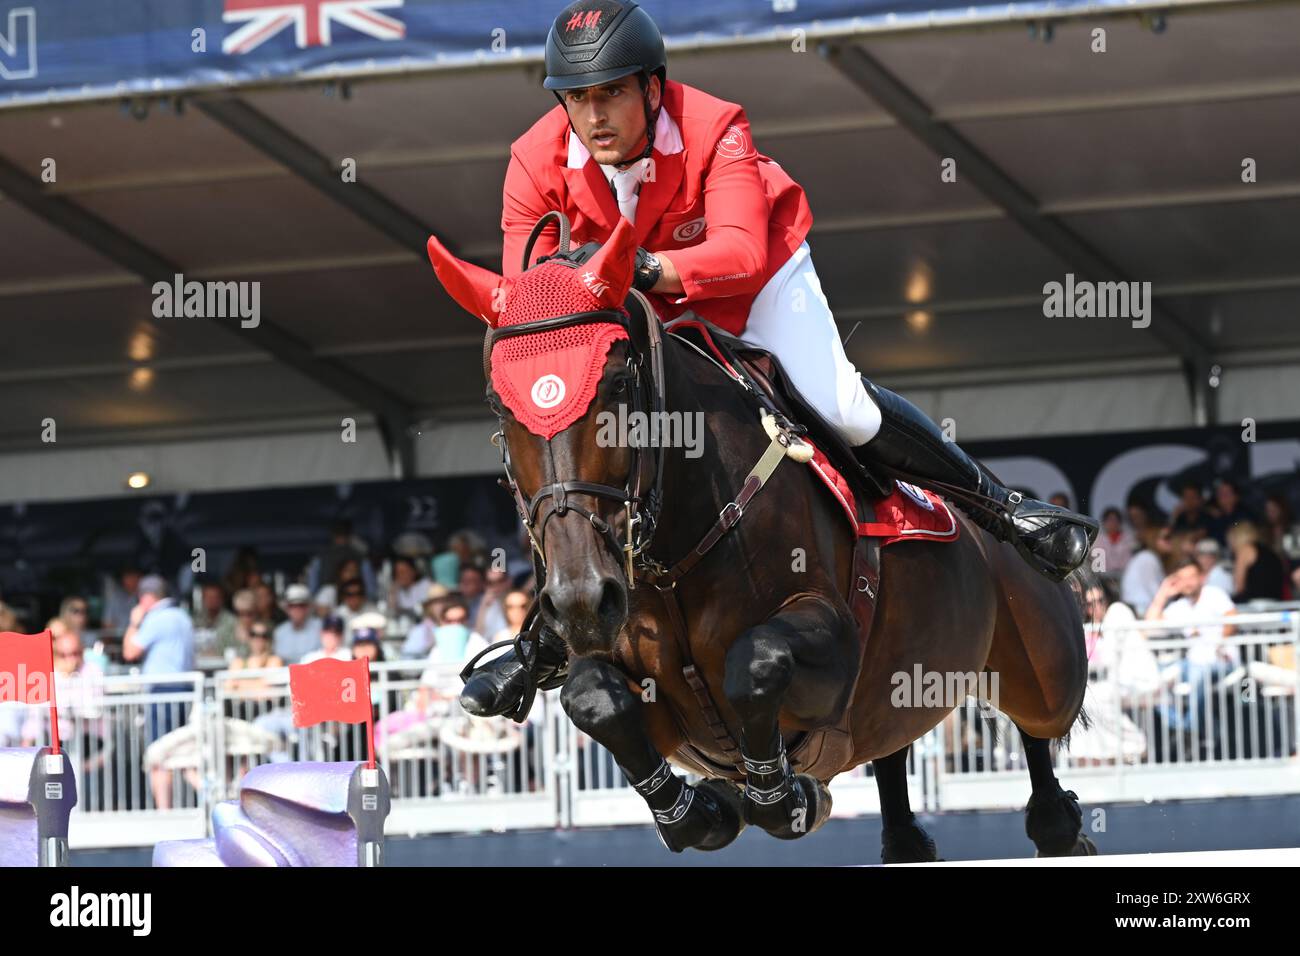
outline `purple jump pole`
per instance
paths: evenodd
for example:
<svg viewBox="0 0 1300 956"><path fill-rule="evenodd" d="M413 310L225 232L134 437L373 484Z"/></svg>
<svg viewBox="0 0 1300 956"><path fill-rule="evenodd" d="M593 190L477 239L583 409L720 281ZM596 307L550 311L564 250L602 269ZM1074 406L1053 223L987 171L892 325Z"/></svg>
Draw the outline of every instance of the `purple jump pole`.
<svg viewBox="0 0 1300 956"><path fill-rule="evenodd" d="M381 768L367 769L363 763L270 763L250 770L241 781L239 799L216 806L212 818L214 837L212 841L171 841L158 844L154 854L154 866L220 865L232 867L277 866L379 867L383 861L383 825L390 808L389 784Z"/></svg>

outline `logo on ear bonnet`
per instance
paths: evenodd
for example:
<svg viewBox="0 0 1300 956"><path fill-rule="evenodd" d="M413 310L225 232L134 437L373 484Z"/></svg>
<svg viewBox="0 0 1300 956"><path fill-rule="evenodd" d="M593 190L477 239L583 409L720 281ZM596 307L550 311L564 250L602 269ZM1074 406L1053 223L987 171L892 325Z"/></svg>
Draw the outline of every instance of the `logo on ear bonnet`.
<svg viewBox="0 0 1300 956"><path fill-rule="evenodd" d="M539 377L532 386L530 396L533 402L537 407L545 409L555 407L564 400L566 392L565 382L556 374L546 374Z"/></svg>

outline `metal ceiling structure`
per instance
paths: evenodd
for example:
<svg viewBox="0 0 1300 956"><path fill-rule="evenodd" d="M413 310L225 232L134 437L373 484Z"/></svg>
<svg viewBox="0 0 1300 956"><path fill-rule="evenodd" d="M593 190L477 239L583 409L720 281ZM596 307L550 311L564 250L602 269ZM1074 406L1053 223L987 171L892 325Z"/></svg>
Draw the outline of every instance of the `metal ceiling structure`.
<svg viewBox="0 0 1300 956"><path fill-rule="evenodd" d="M1300 4L1270 3L1184 10L1158 23L1131 15L1059 21L1045 40L1019 24L840 37L796 52L787 41L670 53L670 76L746 106L759 150L778 160L807 190L816 220L810 242L824 287L858 367L893 388L988 387L1027 380L1050 390L1058 381L1181 374L1192 421L1216 421L1216 380L1300 358ZM482 418L481 326L444 296L423 255L430 231L468 259L499 269L501 190L510 142L553 104L532 62L334 84L0 111L0 455L40 447L40 419L57 419L60 445L79 446L290 430L358 414L380 428L394 475L416 474L418 437L430 424ZM1067 275L1152 282L1159 306L1147 330L1118 319L1049 319L1043 315L1043 285ZM177 273L198 280L261 281L262 325L152 316L152 283ZM957 182L941 181L940 158L956 160ZM1106 53L1090 49L1096 28L1106 30ZM1258 181L1241 181L1246 159L1258 165ZM1114 427L1114 409L1097 413L1097 427ZM347 160L355 161L356 183L338 175Z"/></svg>

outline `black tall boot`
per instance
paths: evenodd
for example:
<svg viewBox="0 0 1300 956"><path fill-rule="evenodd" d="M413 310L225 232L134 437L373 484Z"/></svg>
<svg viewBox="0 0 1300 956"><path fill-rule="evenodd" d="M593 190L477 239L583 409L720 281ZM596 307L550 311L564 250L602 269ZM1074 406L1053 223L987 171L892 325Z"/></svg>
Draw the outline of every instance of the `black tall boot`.
<svg viewBox="0 0 1300 956"><path fill-rule="evenodd" d="M467 664L460 675L465 684L460 696L461 707L467 712L479 718L506 714L519 723L526 719L538 690L548 690L562 685L568 676L568 648L562 639L543 622L535 606L511 649L475 669L476 662L487 652L502 645L496 644L482 652Z"/></svg>
<svg viewBox="0 0 1300 956"><path fill-rule="evenodd" d="M865 461L874 461L931 490L945 494L980 527L1015 547L1032 566L1053 580L1061 580L1086 560L1100 525L1092 518L1007 490L954 442L947 440L938 427L913 404L890 390L875 385L863 376L863 382L881 410L882 425L875 438L853 450ZM968 493L973 502L943 486L947 485ZM938 483L940 487L927 486L927 480Z"/></svg>

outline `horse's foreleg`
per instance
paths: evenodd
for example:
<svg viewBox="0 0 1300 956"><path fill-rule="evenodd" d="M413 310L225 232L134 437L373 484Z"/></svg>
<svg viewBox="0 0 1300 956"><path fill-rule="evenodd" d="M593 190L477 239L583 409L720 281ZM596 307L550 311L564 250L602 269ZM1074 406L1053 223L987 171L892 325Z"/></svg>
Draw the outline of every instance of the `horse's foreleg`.
<svg viewBox="0 0 1300 956"><path fill-rule="evenodd" d="M930 862L939 860L934 842L916 821L911 809L907 785L907 760L911 745L888 756L871 761L880 797L882 822L882 863Z"/></svg>
<svg viewBox="0 0 1300 956"><path fill-rule="evenodd" d="M1075 856L1094 855L1098 852L1094 843L1082 832L1082 812L1075 792L1062 789L1054 773L1049 740L1031 736L1021 729L1020 734L1026 750L1026 758L1031 777L1032 793L1026 809L1026 832L1037 848L1037 856Z"/></svg>
<svg viewBox="0 0 1300 956"><path fill-rule="evenodd" d="M792 772L778 724L783 709L803 721L816 724L834 721L846 705L856 672L856 643L850 620L846 622L829 603L816 597L791 603L778 614L743 634L727 651L723 692L741 722L741 747L746 773L744 819L779 838L794 839L819 827L830 813L830 792L813 777Z"/></svg>
<svg viewBox="0 0 1300 956"><path fill-rule="evenodd" d="M570 665L570 674L561 693L561 705L576 726L610 751L627 779L652 809L660 838L671 851L680 852L689 847L705 850L721 849L736 837L745 824L740 815L740 796L733 784L712 780L693 788L671 772L669 765L653 746L645 725L641 701L628 682L628 677L611 664L588 658L579 658Z"/></svg>

